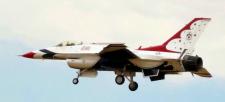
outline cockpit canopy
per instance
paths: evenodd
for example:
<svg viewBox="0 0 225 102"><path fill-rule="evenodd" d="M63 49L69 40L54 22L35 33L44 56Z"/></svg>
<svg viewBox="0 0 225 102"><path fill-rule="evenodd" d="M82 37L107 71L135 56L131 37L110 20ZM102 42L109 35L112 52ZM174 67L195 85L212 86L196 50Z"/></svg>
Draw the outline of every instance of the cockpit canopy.
<svg viewBox="0 0 225 102"><path fill-rule="evenodd" d="M62 42L56 45L56 47L69 46L81 45L83 43L81 42L73 42L69 41L66 41Z"/></svg>

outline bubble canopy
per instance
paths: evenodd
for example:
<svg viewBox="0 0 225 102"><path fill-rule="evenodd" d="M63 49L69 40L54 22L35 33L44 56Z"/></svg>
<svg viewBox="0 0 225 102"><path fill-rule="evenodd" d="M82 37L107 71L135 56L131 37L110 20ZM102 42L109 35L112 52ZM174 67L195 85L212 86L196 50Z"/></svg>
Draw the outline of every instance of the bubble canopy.
<svg viewBox="0 0 225 102"><path fill-rule="evenodd" d="M56 47L69 46L82 45L82 42L68 41L64 41L56 45Z"/></svg>

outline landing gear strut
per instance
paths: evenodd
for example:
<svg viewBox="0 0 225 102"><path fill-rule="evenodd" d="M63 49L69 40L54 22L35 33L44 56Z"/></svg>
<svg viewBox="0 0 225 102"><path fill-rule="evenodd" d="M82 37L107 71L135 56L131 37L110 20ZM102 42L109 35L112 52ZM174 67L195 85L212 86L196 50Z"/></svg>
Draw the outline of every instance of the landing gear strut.
<svg viewBox="0 0 225 102"><path fill-rule="evenodd" d="M73 84L75 85L79 83L79 78L83 72L84 74L84 72L88 70L86 69L82 70L77 71L79 72L75 72L77 73L77 77L75 77L72 81Z"/></svg>

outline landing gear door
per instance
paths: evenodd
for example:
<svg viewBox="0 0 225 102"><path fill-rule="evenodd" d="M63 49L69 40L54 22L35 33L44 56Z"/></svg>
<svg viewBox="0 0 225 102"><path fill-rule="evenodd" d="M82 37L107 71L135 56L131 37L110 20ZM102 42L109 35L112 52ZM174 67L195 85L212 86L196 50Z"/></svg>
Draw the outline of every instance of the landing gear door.
<svg viewBox="0 0 225 102"><path fill-rule="evenodd" d="M159 69L143 69L143 72L144 76L148 76L153 77L154 76L158 76L159 72Z"/></svg>

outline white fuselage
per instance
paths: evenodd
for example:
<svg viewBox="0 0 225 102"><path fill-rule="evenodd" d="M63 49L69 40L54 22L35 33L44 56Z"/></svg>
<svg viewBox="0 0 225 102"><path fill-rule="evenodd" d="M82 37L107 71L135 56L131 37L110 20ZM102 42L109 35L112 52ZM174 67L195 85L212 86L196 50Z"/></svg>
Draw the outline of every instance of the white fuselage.
<svg viewBox="0 0 225 102"><path fill-rule="evenodd" d="M45 49L47 50L55 53L53 58L51 59L61 59L65 60L72 59L77 59L75 60L81 63L87 63L86 59L91 59L87 62L92 62L94 66L100 59L100 56L99 56L101 53L109 44L82 44L80 45L69 46L51 47ZM129 52L130 51L138 57L139 58L129 59L130 62L139 67L147 69L156 67L162 64L164 59L178 59L180 53L163 52L155 51L146 51L130 49L128 48ZM35 58L40 59L45 53L38 50L34 52L37 53ZM88 63L89 67L91 67L90 63L89 65ZM96 60L94 61L89 61L91 60ZM85 65L84 67L86 68ZM81 67L82 69L82 66Z"/></svg>

